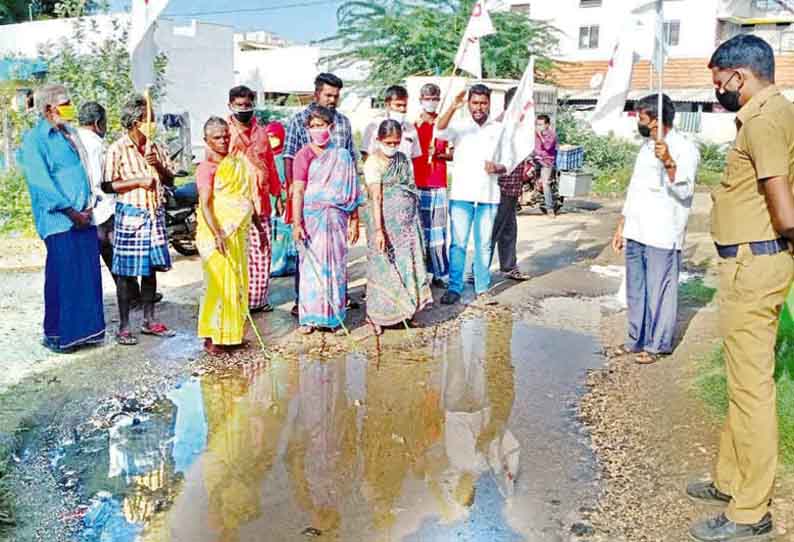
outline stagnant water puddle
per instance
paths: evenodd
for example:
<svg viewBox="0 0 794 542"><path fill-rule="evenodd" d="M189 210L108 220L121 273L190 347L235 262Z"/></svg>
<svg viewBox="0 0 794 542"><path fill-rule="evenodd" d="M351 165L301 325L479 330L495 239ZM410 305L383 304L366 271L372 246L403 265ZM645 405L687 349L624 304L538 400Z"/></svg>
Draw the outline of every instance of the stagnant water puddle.
<svg viewBox="0 0 794 542"><path fill-rule="evenodd" d="M53 468L74 474L85 505L74 512L82 516L81 542L167 542L298 541L307 540L438 542L455 540L493 542L567 540L582 511L595 504L598 477L585 433L574 419L575 405L586 370L601 364L595 337L557 327L537 327L509 317L505 320L472 319L462 322L460 332L418 350L408 349L374 360L356 353L332 361L303 356L296 361L275 361L266 370L221 378L210 376L184 381L150 414L117 414L109 432L62 447L52 457Z"/></svg>

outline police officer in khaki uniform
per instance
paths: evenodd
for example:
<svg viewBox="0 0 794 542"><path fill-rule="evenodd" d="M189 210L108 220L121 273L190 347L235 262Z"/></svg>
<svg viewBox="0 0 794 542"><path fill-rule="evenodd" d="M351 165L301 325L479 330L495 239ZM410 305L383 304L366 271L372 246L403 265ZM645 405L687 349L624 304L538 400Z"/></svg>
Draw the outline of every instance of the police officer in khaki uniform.
<svg viewBox="0 0 794 542"><path fill-rule="evenodd" d="M727 506L726 513L694 523L689 534L699 542L767 539L774 529L768 508L775 478L778 455L778 425L776 412L775 347L780 311L794 277L794 262L788 245L794 238L794 197L791 190L794 177L794 107L774 85L774 55L770 46L760 38L750 35L740 35L722 44L713 54L710 63L718 101L726 110L736 112L737 136L728 154L723 182L713 193L712 234L717 247L719 272L720 331L723 337L728 382L729 412L721 437L713 481L691 483L687 489L688 496L698 501Z"/></svg>

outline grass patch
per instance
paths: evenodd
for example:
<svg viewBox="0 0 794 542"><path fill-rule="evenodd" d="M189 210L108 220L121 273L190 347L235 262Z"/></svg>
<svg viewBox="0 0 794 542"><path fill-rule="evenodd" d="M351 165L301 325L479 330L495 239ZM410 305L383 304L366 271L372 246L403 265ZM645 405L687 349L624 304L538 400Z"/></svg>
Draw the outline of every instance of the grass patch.
<svg viewBox="0 0 794 542"><path fill-rule="evenodd" d="M29 193L23 175L17 170L13 169L5 172L0 172L0 235L7 235L13 233L31 236L35 233Z"/></svg>
<svg viewBox="0 0 794 542"><path fill-rule="evenodd" d="M702 165L698 168L697 179L697 184L712 187L719 185L723 176L723 171L710 169Z"/></svg>
<svg viewBox="0 0 794 542"><path fill-rule="evenodd" d="M794 321L786 305L783 310L777 344L775 378L777 385L777 408L780 438L780 458L782 463L788 466L794 466ZM724 353L720 347L701 362L695 384L698 393L707 405L720 417L724 417L728 411L727 383L724 365Z"/></svg>
<svg viewBox="0 0 794 542"><path fill-rule="evenodd" d="M679 300L682 304L699 307L707 305L712 301L716 294L716 289L705 285L702 278L696 277L684 283L679 286Z"/></svg>

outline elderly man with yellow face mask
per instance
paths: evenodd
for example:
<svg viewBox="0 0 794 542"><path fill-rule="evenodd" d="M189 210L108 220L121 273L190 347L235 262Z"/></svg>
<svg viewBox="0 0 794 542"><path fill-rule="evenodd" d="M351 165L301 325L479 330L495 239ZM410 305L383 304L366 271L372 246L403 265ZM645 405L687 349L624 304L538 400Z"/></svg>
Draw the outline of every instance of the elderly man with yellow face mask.
<svg viewBox="0 0 794 542"><path fill-rule="evenodd" d="M40 115L38 123L25 134L20 153L20 163L28 185L36 228L47 249L45 284L44 347L58 353L72 352L76 347L103 341L105 329L96 227L92 224L91 187L79 155L76 132L68 124L75 119L75 110L65 88L60 85L42 86L36 93L35 103Z"/></svg>
<svg viewBox="0 0 794 542"><path fill-rule="evenodd" d="M103 190L117 194L113 243L114 247L112 271L118 278L117 290L120 318L117 342L123 345L135 345L137 340L130 330L129 313L136 289L136 277L141 277L140 297L143 308L143 325L140 333L162 337L172 337L174 332L155 319L154 308L156 289L156 272L169 270L171 265L165 221L163 185L172 185L174 177L166 155L154 141L154 117L144 97L137 96L122 107L121 122L127 133L109 147L106 162Z"/></svg>

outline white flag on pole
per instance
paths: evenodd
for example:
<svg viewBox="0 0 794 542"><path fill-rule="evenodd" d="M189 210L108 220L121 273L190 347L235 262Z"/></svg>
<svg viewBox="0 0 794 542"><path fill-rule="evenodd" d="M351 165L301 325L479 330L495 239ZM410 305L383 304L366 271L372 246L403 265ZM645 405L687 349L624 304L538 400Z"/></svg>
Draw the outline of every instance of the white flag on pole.
<svg viewBox="0 0 794 542"><path fill-rule="evenodd" d="M498 140L493 162L504 165L510 174L515 168L534 151L535 143L535 112L534 89L534 57L532 57L527 68L522 77L515 95L504 115L501 134Z"/></svg>
<svg viewBox="0 0 794 542"><path fill-rule="evenodd" d="M625 35L618 40L614 49L601 89L594 113L591 119L591 125L594 132L600 135L606 135L610 130L614 129L615 123L623 112L630 87L634 61L634 53L633 41L629 36Z"/></svg>
<svg viewBox="0 0 794 542"><path fill-rule="evenodd" d="M482 77L482 67L480 43L480 38L496 33L489 14L484 5L483 0L478 0L473 7L472 13L455 58L455 64L458 68L467 72L480 80Z"/></svg>
<svg viewBox="0 0 794 542"><path fill-rule="evenodd" d="M131 19L131 24L128 41L128 49L131 59L133 85L137 91L143 92L147 86L152 85L155 81L155 76L153 63L158 53L158 49L154 39L154 35L156 28L156 22L168 3L168 0L132 0Z"/></svg>
<svg viewBox="0 0 794 542"><path fill-rule="evenodd" d="M657 0L640 0L629 15L628 22L613 51L601 89L596 107L591 120L592 129L599 135L605 135L614 128L625 107L626 100L630 89L633 67L638 56L650 53L655 70L660 73L666 58L666 52L664 42L664 23L663 14L657 10ZM653 42L652 53L648 50ZM648 36L652 37L653 41L648 40Z"/></svg>

